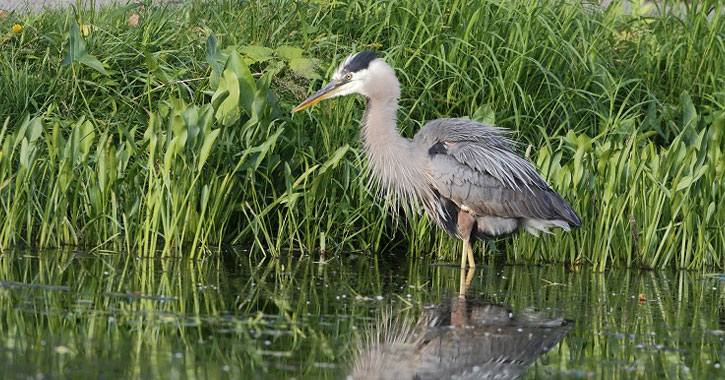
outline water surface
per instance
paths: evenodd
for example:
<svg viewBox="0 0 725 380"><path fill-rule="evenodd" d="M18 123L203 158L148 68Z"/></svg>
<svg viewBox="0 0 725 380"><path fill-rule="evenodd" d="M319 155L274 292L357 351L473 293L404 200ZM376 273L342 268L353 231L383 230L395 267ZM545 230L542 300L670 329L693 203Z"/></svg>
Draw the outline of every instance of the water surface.
<svg viewBox="0 0 725 380"><path fill-rule="evenodd" d="M196 261L177 258L141 258L117 253L93 254L67 250L38 252L8 251L0 253L0 379L244 379L397 378L414 373L434 378L443 366L451 370L445 375L484 379L483 373L511 373L525 379L593 378L597 379L662 378L716 379L725 377L720 361L725 353L725 322L723 277L682 272L614 270L596 274L585 268L502 266L484 266L462 276L470 276L466 294L460 295L461 269L424 259L407 259L397 255L348 256L321 263L317 257L251 257L244 250L230 250ZM380 355L398 366L361 373ZM490 355L499 355L509 367L497 367Z"/></svg>

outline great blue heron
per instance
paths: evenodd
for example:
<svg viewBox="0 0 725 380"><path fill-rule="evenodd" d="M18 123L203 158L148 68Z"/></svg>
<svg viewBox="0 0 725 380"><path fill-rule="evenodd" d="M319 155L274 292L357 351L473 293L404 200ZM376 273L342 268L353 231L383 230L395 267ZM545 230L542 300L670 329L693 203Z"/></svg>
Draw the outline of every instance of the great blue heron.
<svg viewBox="0 0 725 380"><path fill-rule="evenodd" d="M397 129L396 122L400 86L392 67L368 50L349 55L334 73L331 82L297 106L293 112L305 109L324 99L356 93L367 99L362 125L362 135L370 166L379 186L399 200L414 207L421 205L431 219L450 235L463 240L462 268L466 267L466 260L475 268L471 242L509 234L523 228L537 237L540 232L550 233L549 228L557 227L568 231L573 227L580 227L580 219L565 200L546 183L528 161L514 153L512 141L508 137L508 130L467 119L446 118L429 121L411 140L401 136Z"/></svg>

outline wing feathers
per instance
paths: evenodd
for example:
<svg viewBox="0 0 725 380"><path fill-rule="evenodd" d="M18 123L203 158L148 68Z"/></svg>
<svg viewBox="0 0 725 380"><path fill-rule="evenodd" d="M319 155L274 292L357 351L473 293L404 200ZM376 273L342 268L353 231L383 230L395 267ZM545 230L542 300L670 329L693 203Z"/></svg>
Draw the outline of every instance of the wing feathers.
<svg viewBox="0 0 725 380"><path fill-rule="evenodd" d="M572 227L579 227L580 221L576 214L562 197L548 186L530 163L512 151L513 144L506 136L506 130L466 119L438 119L428 123L416 134L414 141L429 154L432 183L442 196L450 199L460 205L465 205L478 214L510 218L522 218L563 221Z"/></svg>

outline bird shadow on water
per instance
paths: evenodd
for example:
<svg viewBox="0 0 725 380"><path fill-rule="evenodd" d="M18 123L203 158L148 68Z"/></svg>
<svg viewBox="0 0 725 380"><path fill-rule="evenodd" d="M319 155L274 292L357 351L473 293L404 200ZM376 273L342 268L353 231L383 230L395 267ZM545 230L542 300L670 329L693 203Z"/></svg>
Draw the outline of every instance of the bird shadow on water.
<svg viewBox="0 0 725 380"><path fill-rule="evenodd" d="M509 307L492 302L484 297L476 295L467 295L467 290L474 276L475 269L461 269L459 294L444 298L436 304L427 306L416 321L394 317L392 311L385 312L369 330L358 339L350 365L348 379L471 379L518 379L535 360L561 342L573 325L573 321L562 318L556 318L528 309L514 313Z"/></svg>

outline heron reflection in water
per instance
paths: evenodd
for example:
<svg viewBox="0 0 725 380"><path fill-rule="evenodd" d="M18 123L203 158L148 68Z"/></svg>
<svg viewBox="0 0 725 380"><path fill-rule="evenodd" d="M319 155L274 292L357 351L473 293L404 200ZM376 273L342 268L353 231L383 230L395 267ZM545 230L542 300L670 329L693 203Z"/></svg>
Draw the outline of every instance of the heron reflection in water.
<svg viewBox="0 0 725 380"><path fill-rule="evenodd" d="M392 195L394 199L414 209L422 206L429 218L450 235L463 241L462 268L475 266L471 242L510 234L521 229L537 236L554 228L569 230L580 226L580 219L566 201L543 180L530 162L514 153L508 130L467 119L448 118L429 121L411 140L401 136L397 129L396 116L400 94L400 85L393 68L368 50L348 56L339 66L326 86L295 107L293 113L314 105L323 99L358 93L366 98L366 107L362 124L362 135L370 169L381 190Z"/></svg>
<svg viewBox="0 0 725 380"><path fill-rule="evenodd" d="M514 379L520 377L539 356L557 345L564 337L572 325L569 320L545 318L543 314L530 311L523 311L515 314L507 307L461 296L457 296L445 300L434 308L426 310L415 324L387 318L365 339L360 341L359 348L352 362L349 379L357 380L452 379Z"/></svg>

